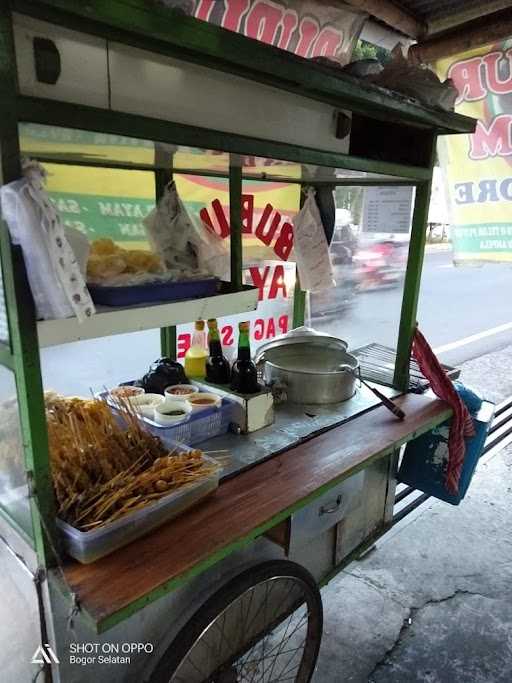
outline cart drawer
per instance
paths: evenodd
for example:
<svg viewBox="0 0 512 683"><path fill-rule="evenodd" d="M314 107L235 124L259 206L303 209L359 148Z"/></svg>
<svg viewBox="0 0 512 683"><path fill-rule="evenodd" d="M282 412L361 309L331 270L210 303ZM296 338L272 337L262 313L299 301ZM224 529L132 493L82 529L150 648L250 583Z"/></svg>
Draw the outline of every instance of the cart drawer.
<svg viewBox="0 0 512 683"><path fill-rule="evenodd" d="M290 547L292 549L321 534L335 525L350 512L358 507L362 500L362 494L364 486L365 472L361 471L345 480L291 516Z"/></svg>
<svg viewBox="0 0 512 683"><path fill-rule="evenodd" d="M24 16L19 14L14 14L14 35L19 87L21 94L53 99L99 107L108 107L108 78L106 41L102 39Z"/></svg>

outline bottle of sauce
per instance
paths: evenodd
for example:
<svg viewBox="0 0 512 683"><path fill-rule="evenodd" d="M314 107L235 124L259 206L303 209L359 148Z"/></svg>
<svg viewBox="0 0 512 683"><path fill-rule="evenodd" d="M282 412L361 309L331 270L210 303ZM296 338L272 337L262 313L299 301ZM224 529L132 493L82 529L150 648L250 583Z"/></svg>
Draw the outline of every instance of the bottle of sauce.
<svg viewBox="0 0 512 683"><path fill-rule="evenodd" d="M203 319L195 322L195 327L190 346L185 355L185 374L190 379L204 379L206 375L206 362L208 355L206 340L205 324Z"/></svg>
<svg viewBox="0 0 512 683"><path fill-rule="evenodd" d="M261 390L258 383L256 366L251 358L249 335L249 322L240 322L239 327L238 356L232 367L231 378L231 388L238 393L247 394L255 393Z"/></svg>
<svg viewBox="0 0 512 683"><path fill-rule="evenodd" d="M216 384L230 384L231 372L229 363L223 354L218 327L217 319L208 319L207 323L208 329L208 336L209 356L206 362L206 379L210 382Z"/></svg>

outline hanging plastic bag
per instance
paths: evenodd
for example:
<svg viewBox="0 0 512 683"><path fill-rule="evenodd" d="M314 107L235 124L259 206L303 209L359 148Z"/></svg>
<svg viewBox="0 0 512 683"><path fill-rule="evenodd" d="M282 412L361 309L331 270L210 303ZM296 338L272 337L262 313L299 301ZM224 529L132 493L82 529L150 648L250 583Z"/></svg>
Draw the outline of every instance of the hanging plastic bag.
<svg viewBox="0 0 512 683"><path fill-rule="evenodd" d="M200 271L209 275L225 278L229 273L229 255L220 237L201 225L197 225L190 217L178 194L175 182L171 182L166 187L163 195L156 206L144 220L150 242L154 251L160 255L167 268L187 268L192 272Z"/></svg>
<svg viewBox="0 0 512 683"><path fill-rule="evenodd" d="M49 198L44 187L45 179L45 172L42 166L36 162L28 161L23 164L24 177L0 188L0 194L2 213L7 223L13 243L21 246L23 253L28 278L35 304L38 319L55 319L76 316L81 323L92 315L95 311L81 268L70 245L58 213Z"/></svg>
<svg viewBox="0 0 512 683"><path fill-rule="evenodd" d="M319 210L315 200L315 192L311 187L307 192L307 196L302 208L293 221L294 227L294 247L301 288L313 292L320 291L334 287L335 283L329 249Z"/></svg>

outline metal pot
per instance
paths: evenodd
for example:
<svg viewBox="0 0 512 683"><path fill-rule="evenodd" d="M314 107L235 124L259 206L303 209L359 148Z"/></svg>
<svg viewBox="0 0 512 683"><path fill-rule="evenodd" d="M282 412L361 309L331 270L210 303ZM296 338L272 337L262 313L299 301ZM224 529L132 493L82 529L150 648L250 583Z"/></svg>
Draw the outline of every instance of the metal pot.
<svg viewBox="0 0 512 683"><path fill-rule="evenodd" d="M299 328L260 347L256 357L256 363L262 371L265 383L272 387L277 397L294 403L311 404L323 404L338 403L352 397L355 392L356 379L359 362L357 358L348 352L346 342L335 337L317 332L308 328Z"/></svg>

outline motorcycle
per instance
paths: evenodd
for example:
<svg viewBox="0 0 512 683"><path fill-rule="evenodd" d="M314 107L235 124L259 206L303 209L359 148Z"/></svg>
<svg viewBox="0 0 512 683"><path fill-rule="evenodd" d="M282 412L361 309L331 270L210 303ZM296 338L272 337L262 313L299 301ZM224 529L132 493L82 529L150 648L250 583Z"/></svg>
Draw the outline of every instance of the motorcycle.
<svg viewBox="0 0 512 683"><path fill-rule="evenodd" d="M367 291L380 289L397 287L403 282L407 260L407 246L389 239L373 243L358 251L353 257L358 289Z"/></svg>

